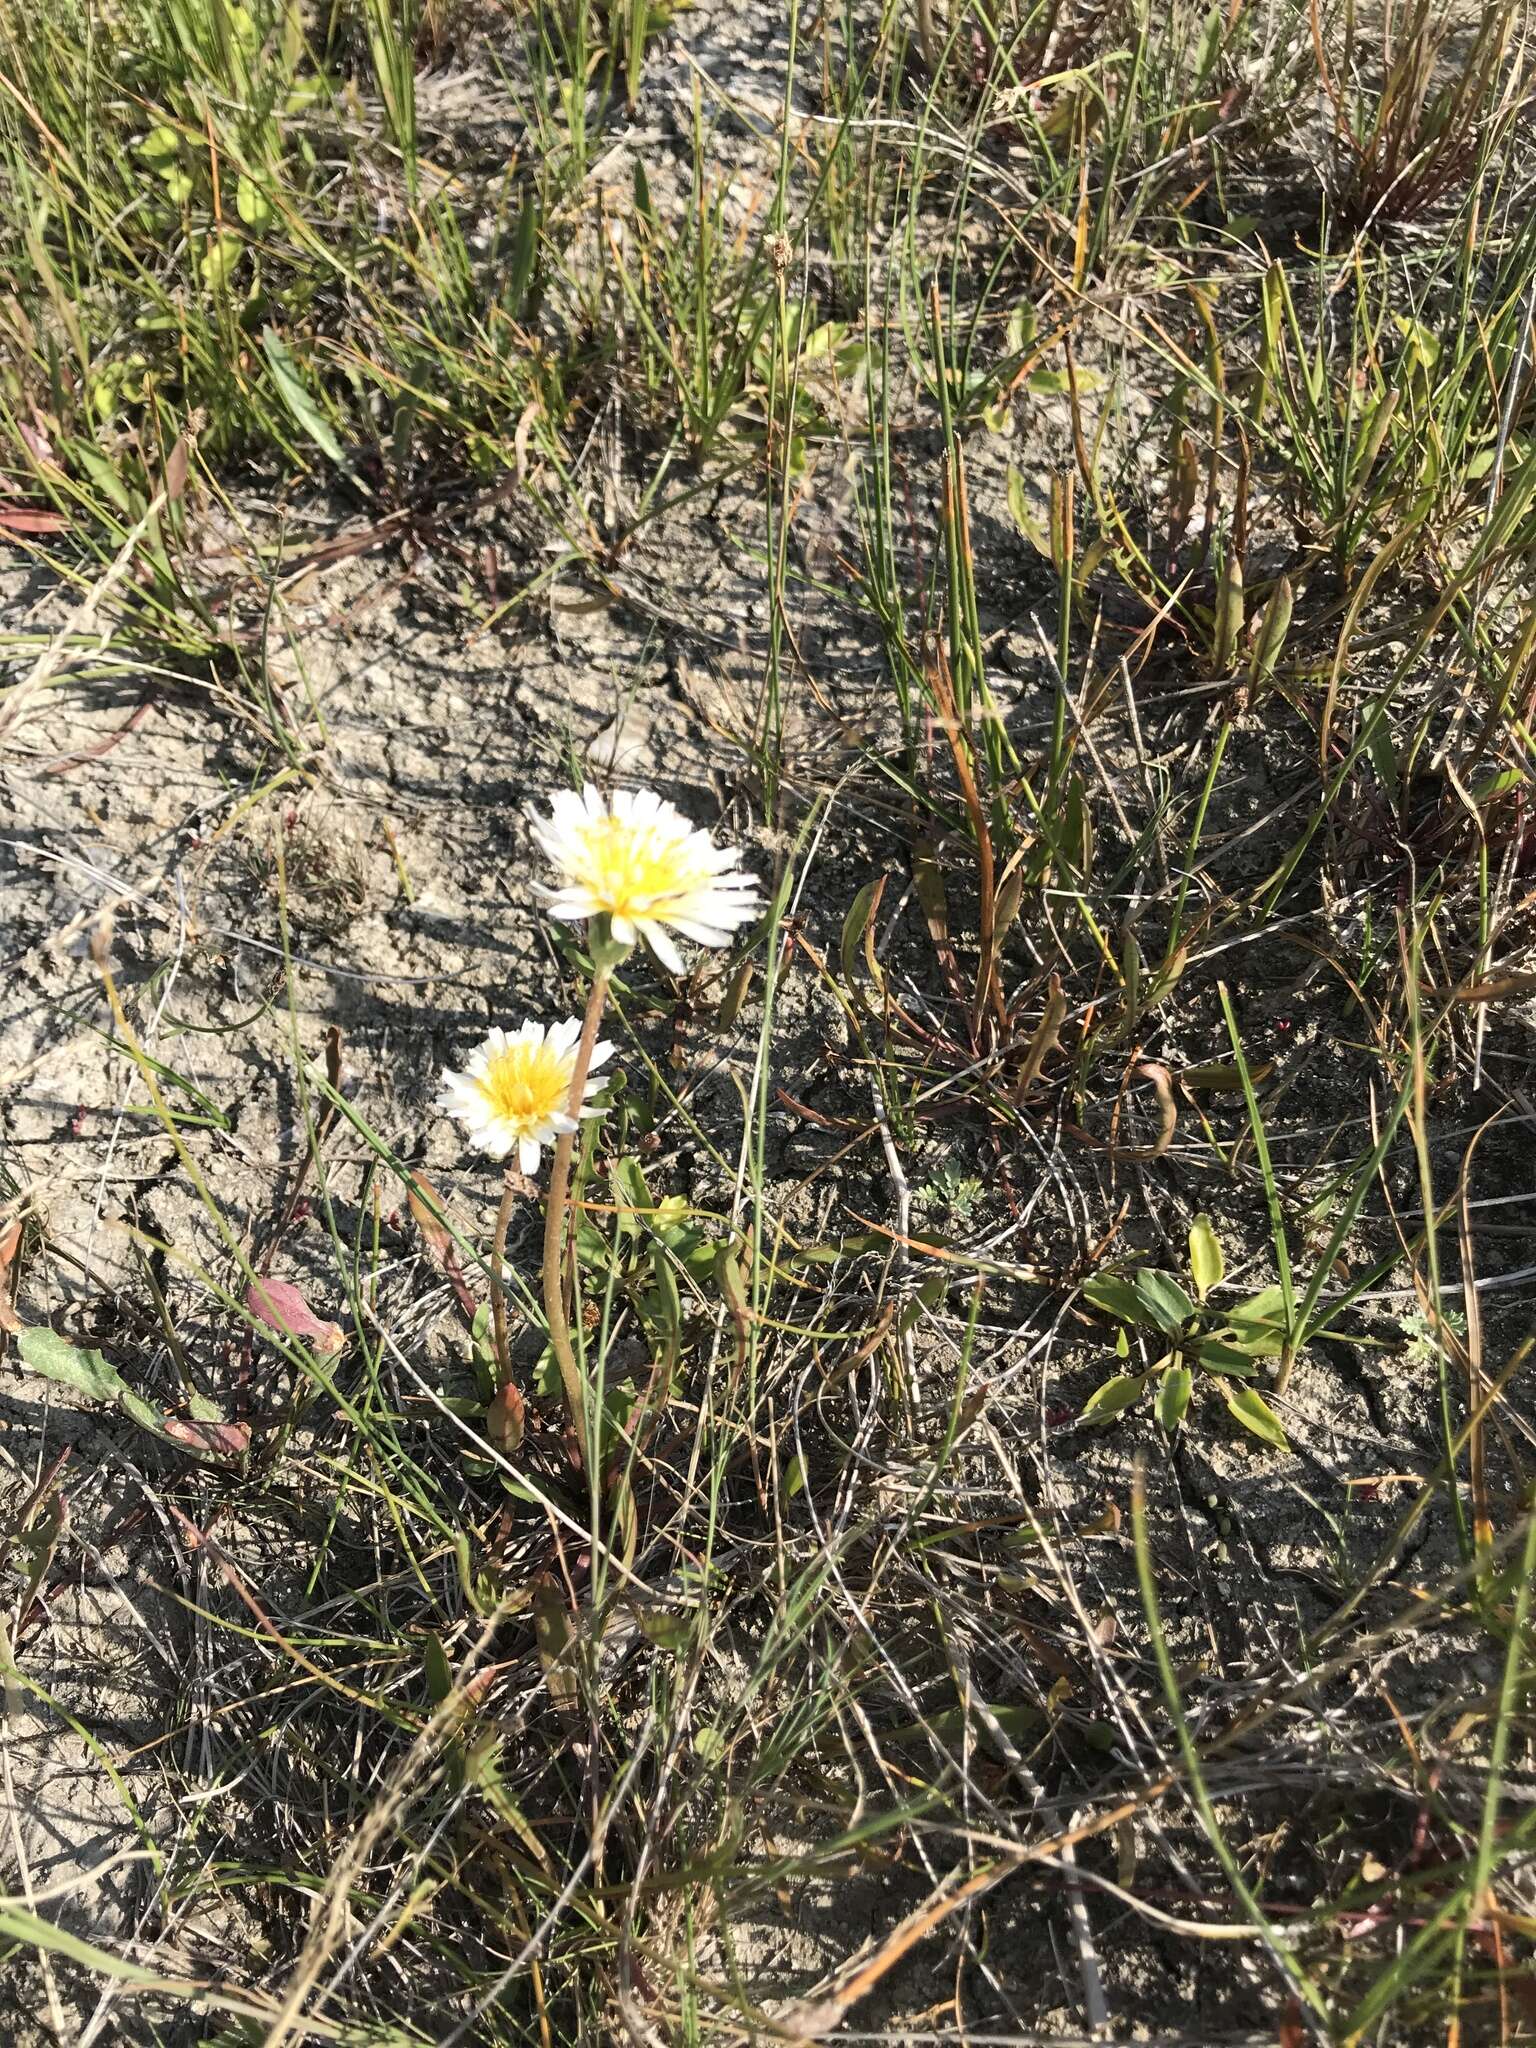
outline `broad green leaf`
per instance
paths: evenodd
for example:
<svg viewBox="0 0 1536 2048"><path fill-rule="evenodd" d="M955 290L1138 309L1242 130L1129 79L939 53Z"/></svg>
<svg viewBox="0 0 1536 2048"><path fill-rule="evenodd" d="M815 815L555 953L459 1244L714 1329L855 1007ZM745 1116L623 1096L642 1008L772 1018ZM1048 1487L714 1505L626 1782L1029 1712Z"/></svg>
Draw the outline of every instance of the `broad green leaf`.
<svg viewBox="0 0 1536 2048"><path fill-rule="evenodd" d="M1086 1282L1082 1291L1086 1300L1123 1323L1140 1324L1150 1321L1128 1277L1114 1274L1101 1274Z"/></svg>
<svg viewBox="0 0 1536 2048"><path fill-rule="evenodd" d="M1255 1322L1270 1323L1275 1321L1283 1310L1284 1296L1282 1288L1277 1285L1271 1285L1252 1297L1238 1304L1227 1313L1227 1320L1234 1323Z"/></svg>
<svg viewBox="0 0 1536 2048"><path fill-rule="evenodd" d="M1282 1424L1268 1404L1256 1390L1248 1387L1229 1389L1222 1387L1223 1394L1234 1417L1247 1429L1266 1443L1283 1450L1289 1450L1290 1446Z"/></svg>
<svg viewBox="0 0 1536 2048"><path fill-rule="evenodd" d="M1189 1257L1191 1274L1198 1297L1203 1302L1223 1277L1225 1269L1223 1253L1210 1217L1202 1212L1194 1220L1189 1233Z"/></svg>
<svg viewBox="0 0 1536 2048"><path fill-rule="evenodd" d="M54 1382L71 1388L95 1400L116 1404L128 1390L120 1375L98 1350L78 1348L47 1328L31 1328L20 1333L17 1346L20 1357L29 1369Z"/></svg>
<svg viewBox="0 0 1536 2048"><path fill-rule="evenodd" d="M803 1490L806 1482L806 1473L805 1462L802 1454L797 1453L792 1456L784 1467L781 1482L785 1499L792 1499Z"/></svg>
<svg viewBox="0 0 1536 2048"><path fill-rule="evenodd" d="M614 1161L609 1178L621 1207L618 1223L620 1230L633 1234L639 1226L633 1211L648 1212L655 1206L639 1162L630 1155Z"/></svg>
<svg viewBox="0 0 1536 2048"><path fill-rule="evenodd" d="M131 1388L97 1349L77 1347L45 1327L22 1330L17 1341L18 1355L29 1370L94 1400L112 1405L138 1426L181 1449L217 1456L240 1456L250 1447L248 1425L219 1421L210 1403L194 1400L194 1421L169 1416Z"/></svg>
<svg viewBox="0 0 1536 2048"><path fill-rule="evenodd" d="M205 286L211 291L218 291L226 285L243 246L240 237L228 232L223 232L209 239L205 252L199 261L199 271Z"/></svg>
<svg viewBox="0 0 1536 2048"><path fill-rule="evenodd" d="M1192 1393L1193 1377L1188 1366L1174 1366L1163 1375L1158 1398L1158 1416L1163 1428L1170 1434L1177 1430L1187 1410Z"/></svg>
<svg viewBox="0 0 1536 2048"><path fill-rule="evenodd" d="M236 208L240 219L249 228L258 232L265 228L271 220L273 212L272 204L264 189L257 181L245 174L240 174L236 188Z"/></svg>
<svg viewBox="0 0 1536 2048"><path fill-rule="evenodd" d="M1083 1286L1084 1297L1118 1319L1174 1335L1195 1315L1195 1305L1174 1275L1152 1268L1127 1273L1098 1275Z"/></svg>
<svg viewBox="0 0 1536 2048"><path fill-rule="evenodd" d="M1107 1420L1129 1408L1140 1397L1145 1385L1145 1375L1118 1374L1098 1387L1084 1405L1081 1413L1084 1418L1092 1416L1100 1420Z"/></svg>
<svg viewBox="0 0 1536 2048"><path fill-rule="evenodd" d="M138 153L150 163L159 164L176 156L180 148L180 136L174 127L162 124L152 129L138 148Z"/></svg>
<svg viewBox="0 0 1536 2048"><path fill-rule="evenodd" d="M1156 1326L1168 1334L1176 1334L1195 1314L1194 1303L1174 1275L1158 1270L1144 1270L1131 1275L1132 1284Z"/></svg>
<svg viewBox="0 0 1536 2048"><path fill-rule="evenodd" d="M1283 1348L1286 1337L1283 1294L1279 1286L1273 1286L1228 1311L1218 1334L1221 1340L1255 1357L1277 1355Z"/></svg>
<svg viewBox="0 0 1536 2048"><path fill-rule="evenodd" d="M1239 1377L1251 1377L1257 1370L1254 1355L1216 1337L1202 1339L1196 1347L1196 1356L1204 1369Z"/></svg>

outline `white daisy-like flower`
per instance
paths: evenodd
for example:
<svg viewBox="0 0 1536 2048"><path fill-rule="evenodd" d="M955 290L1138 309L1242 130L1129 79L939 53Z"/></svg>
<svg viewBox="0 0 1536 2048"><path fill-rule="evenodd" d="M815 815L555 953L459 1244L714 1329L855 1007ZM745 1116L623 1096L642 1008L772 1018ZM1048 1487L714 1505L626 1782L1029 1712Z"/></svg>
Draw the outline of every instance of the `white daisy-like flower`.
<svg viewBox="0 0 1536 2048"><path fill-rule="evenodd" d="M676 807L651 791L619 792L608 801L590 784L579 793L564 790L552 798L549 818L534 817L534 837L560 873L558 886L540 889L554 915L572 921L605 916L615 942L626 947L643 938L667 968L679 973L684 965L670 931L711 947L725 946L736 929L756 918L761 908L755 879L740 871L741 853L736 849L716 846L703 830L694 828Z"/></svg>
<svg viewBox="0 0 1536 2048"><path fill-rule="evenodd" d="M511 1033L495 1027L472 1055L464 1072L445 1071L437 1106L464 1123L471 1141L494 1158L504 1158L516 1147L520 1169L529 1175L537 1170L541 1148L579 1127L568 1111L582 1025L574 1019L546 1027L530 1020ZM613 1051L611 1042L601 1041L594 1046L590 1067L597 1068ZM602 1078L588 1078L583 1092L588 1098L604 1084ZM584 1108L583 1116L599 1115L598 1109Z"/></svg>

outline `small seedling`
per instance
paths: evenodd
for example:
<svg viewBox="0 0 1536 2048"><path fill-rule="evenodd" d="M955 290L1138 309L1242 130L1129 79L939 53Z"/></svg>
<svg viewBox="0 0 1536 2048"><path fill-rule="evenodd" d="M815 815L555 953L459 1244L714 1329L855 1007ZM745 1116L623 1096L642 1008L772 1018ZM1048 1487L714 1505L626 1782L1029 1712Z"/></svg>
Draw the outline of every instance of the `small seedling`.
<svg viewBox="0 0 1536 2048"><path fill-rule="evenodd" d="M1173 1273L1148 1267L1101 1273L1083 1287L1083 1297L1120 1324L1116 1348L1120 1358L1129 1358L1129 1330L1144 1331L1167 1348L1143 1370L1117 1372L1093 1392L1082 1415L1106 1421L1127 1411L1155 1384L1158 1418L1170 1435L1184 1423L1197 1373L1217 1390L1235 1420L1266 1443L1288 1450L1285 1431L1271 1407L1247 1381L1257 1375L1259 1359L1279 1356L1284 1342L1281 1289L1271 1286L1224 1312L1210 1307L1209 1296L1225 1274L1224 1255L1209 1216L1197 1215L1189 1233L1189 1288Z"/></svg>

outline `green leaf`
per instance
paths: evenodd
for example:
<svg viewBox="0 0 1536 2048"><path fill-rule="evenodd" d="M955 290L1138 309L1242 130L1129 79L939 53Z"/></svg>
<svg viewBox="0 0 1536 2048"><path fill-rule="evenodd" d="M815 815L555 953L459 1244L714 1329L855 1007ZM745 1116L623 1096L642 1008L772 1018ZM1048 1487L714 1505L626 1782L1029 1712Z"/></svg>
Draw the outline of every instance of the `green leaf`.
<svg viewBox="0 0 1536 2048"><path fill-rule="evenodd" d="M1195 1306L1175 1276L1161 1270L1145 1269L1126 1274L1102 1274L1087 1282L1082 1291L1085 1298L1117 1319L1174 1335L1195 1315Z"/></svg>
<svg viewBox="0 0 1536 2048"><path fill-rule="evenodd" d="M1193 1376L1188 1366L1174 1366L1164 1374L1158 1395L1158 1417L1163 1428L1171 1435L1181 1425L1192 1394Z"/></svg>
<svg viewBox="0 0 1536 2048"><path fill-rule="evenodd" d="M440 1638L435 1634L428 1632L423 1645L423 1659L429 1697L435 1706L447 1698L453 1687L453 1671L451 1662Z"/></svg>
<svg viewBox="0 0 1536 2048"><path fill-rule="evenodd" d="M1051 544L1047 525L1036 513L1031 503L1024 477L1011 463L1006 474L1006 500L1010 516L1019 531L1041 557L1047 560L1051 559Z"/></svg>
<svg viewBox="0 0 1536 2048"><path fill-rule="evenodd" d="M1174 1275L1158 1270L1145 1270L1132 1275L1132 1284L1155 1325L1169 1335L1175 1334L1194 1317L1195 1308L1186 1291Z"/></svg>
<svg viewBox="0 0 1536 2048"><path fill-rule="evenodd" d="M578 1676L579 1643L576 1626L563 1593L553 1577L546 1572L535 1581L532 1594L532 1612L536 1645L551 1702L562 1716L573 1716L579 1703Z"/></svg>
<svg viewBox="0 0 1536 2048"><path fill-rule="evenodd" d="M843 977L851 992L859 997L858 953L884 881L884 877L878 877L858 890L845 917L840 940L840 959Z"/></svg>
<svg viewBox="0 0 1536 2048"><path fill-rule="evenodd" d="M199 262L199 272L206 287L211 291L218 291L226 285L243 246L240 237L228 232L223 232L209 239L205 252Z"/></svg>
<svg viewBox="0 0 1536 2048"><path fill-rule="evenodd" d="M1146 1374L1118 1374L1105 1382L1089 1397L1081 1412L1083 1419L1091 1416L1099 1420L1108 1420L1128 1409L1140 1396L1145 1386Z"/></svg>
<svg viewBox="0 0 1536 2048"><path fill-rule="evenodd" d="M617 1222L621 1233L634 1234L639 1226L639 1220L633 1212L646 1212L656 1208L638 1160L630 1155L614 1161L610 1175L611 1183L621 1208Z"/></svg>
<svg viewBox="0 0 1536 2048"><path fill-rule="evenodd" d="M350 476L352 472L339 443L306 387L290 352L273 327L263 328L262 346L279 396L294 422L324 455Z"/></svg>
<svg viewBox="0 0 1536 2048"><path fill-rule="evenodd" d="M1278 1286L1272 1286L1228 1311L1219 1333L1221 1340L1255 1357L1277 1355L1283 1348L1286 1338L1283 1292Z"/></svg>
<svg viewBox="0 0 1536 2048"><path fill-rule="evenodd" d="M1218 1338L1204 1338L1196 1347L1195 1355L1203 1368L1216 1372L1241 1377L1250 1377L1258 1370L1252 1355Z"/></svg>
<svg viewBox="0 0 1536 2048"><path fill-rule="evenodd" d="M17 1346L20 1356L29 1369L58 1384L68 1386L94 1400L115 1403L128 1391L120 1375L98 1350L78 1348L47 1328L34 1328L21 1331Z"/></svg>
<svg viewBox="0 0 1536 2048"><path fill-rule="evenodd" d="M1114 1274L1101 1274L1084 1284L1083 1297L1092 1304L1123 1323L1140 1324L1147 1320L1141 1301L1128 1278Z"/></svg>
<svg viewBox="0 0 1536 2048"><path fill-rule="evenodd" d="M178 154L180 147L180 138L177 130L172 126L161 124L152 129L138 147L138 153L147 161L153 164L161 164Z"/></svg>
<svg viewBox="0 0 1536 2048"><path fill-rule="evenodd" d="M781 1483L785 1499L792 1499L803 1490L806 1482L806 1473L805 1462L802 1454L797 1453L792 1456L783 1469Z"/></svg>
<svg viewBox="0 0 1536 2048"><path fill-rule="evenodd" d="M1229 1389L1223 1387L1222 1392L1235 1419L1261 1440L1279 1449L1289 1450L1290 1446L1282 1424L1268 1404L1256 1390L1248 1387Z"/></svg>
<svg viewBox="0 0 1536 2048"><path fill-rule="evenodd" d="M265 190L257 181L242 173L238 178L236 188L236 208L240 219L250 229L259 233L269 224L273 213L272 203Z"/></svg>
<svg viewBox="0 0 1536 2048"><path fill-rule="evenodd" d="M47 1328L31 1328L20 1332L17 1345L19 1356L29 1370L94 1400L115 1406L136 1425L181 1449L213 1456L240 1456L250 1447L247 1425L221 1422L210 1403L194 1398L194 1421L169 1416L130 1387L98 1350L74 1346Z"/></svg>
<svg viewBox="0 0 1536 2048"><path fill-rule="evenodd" d="M1200 1213L1194 1220L1189 1233L1189 1258L1191 1274L1198 1297L1203 1302L1223 1277L1225 1269L1223 1252L1208 1214Z"/></svg>

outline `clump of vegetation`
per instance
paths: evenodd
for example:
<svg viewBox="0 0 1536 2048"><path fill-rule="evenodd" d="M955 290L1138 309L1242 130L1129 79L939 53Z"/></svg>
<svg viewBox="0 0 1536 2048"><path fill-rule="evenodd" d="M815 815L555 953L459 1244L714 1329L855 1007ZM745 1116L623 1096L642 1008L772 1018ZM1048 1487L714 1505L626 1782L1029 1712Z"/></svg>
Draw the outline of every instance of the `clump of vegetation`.
<svg viewBox="0 0 1536 2048"><path fill-rule="evenodd" d="M1519 2042L1531 2032L1532 1514L1529 1146L1536 692L1536 264L1522 23L1502 6L1459 28L1421 0L1374 17L1287 6L892 0L878 8L290 0L51 1L0 28L0 752L15 813L0 852L13 1000L0 1033L0 1649L12 1831L0 1921L17 2040L375 2044L1082 2039Z"/></svg>

